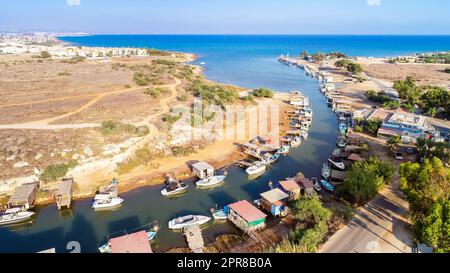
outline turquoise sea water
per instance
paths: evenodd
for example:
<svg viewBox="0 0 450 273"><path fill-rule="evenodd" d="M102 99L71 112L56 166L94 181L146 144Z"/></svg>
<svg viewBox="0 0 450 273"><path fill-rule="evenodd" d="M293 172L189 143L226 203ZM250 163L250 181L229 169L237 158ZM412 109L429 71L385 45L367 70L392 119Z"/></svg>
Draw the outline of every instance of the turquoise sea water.
<svg viewBox="0 0 450 273"><path fill-rule="evenodd" d="M228 175L224 186L207 191L198 189L189 181L191 191L177 199L167 199L160 195L161 186L144 187L122 195L125 200L124 206L117 211L98 213L90 209L90 200L76 201L72 209L63 213L59 212L54 205L37 208L38 216L33 224L9 228L0 228L0 252L33 252L54 247L60 252L67 252L67 242L78 241L83 252L96 252L99 243L103 241L107 235L123 230L130 230L155 220L159 222L162 228L153 247L158 250L164 250L177 246L186 246L182 234L167 230L167 222L173 217L192 213L208 215L210 208L216 204L222 206L241 199L255 200L260 193L269 189L269 181L276 181L292 176L301 170L308 177L320 175L321 166L335 147L337 132L337 122L335 116L326 105L326 100L318 90L318 82L304 75L302 70L277 63L277 55L289 53L293 55L305 49L311 51L340 51L352 55L379 56L403 54L421 51L429 51L450 49L450 37L438 36L361 36L357 37L351 36L142 36L133 36L106 36L62 37L63 41L86 46L110 46L145 47L196 53L199 57L196 63L205 62L205 73L208 78L216 81L248 87L267 87L279 91L300 90L309 97L314 113L314 117L309 139L287 156L282 158L263 176L255 180L248 180L244 171L234 166L228 168ZM238 232L231 224L212 224L204 230L205 239L208 243L218 234L226 232Z"/></svg>

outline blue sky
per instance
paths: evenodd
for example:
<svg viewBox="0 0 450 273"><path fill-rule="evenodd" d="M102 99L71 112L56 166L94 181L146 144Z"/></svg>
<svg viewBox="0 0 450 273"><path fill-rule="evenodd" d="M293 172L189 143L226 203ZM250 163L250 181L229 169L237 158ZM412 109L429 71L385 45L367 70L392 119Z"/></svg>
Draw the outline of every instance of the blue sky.
<svg viewBox="0 0 450 273"><path fill-rule="evenodd" d="M16 0L12 1L2 1L0 11L0 31L50 31L63 32L116 33L150 34L154 33L167 34L450 34L450 1L444 0L38 0Z"/></svg>

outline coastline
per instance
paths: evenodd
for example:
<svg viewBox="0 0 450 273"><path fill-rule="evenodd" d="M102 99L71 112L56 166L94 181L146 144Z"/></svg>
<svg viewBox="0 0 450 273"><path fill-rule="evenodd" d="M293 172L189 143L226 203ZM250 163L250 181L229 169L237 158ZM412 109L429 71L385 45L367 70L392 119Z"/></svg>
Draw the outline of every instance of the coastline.
<svg viewBox="0 0 450 273"><path fill-rule="evenodd" d="M143 187L163 185L164 179L164 173L175 173L178 179L190 179L193 177L191 171L185 166L186 158L179 158L171 157L169 158L163 158L162 161L166 160L173 161L179 161L176 167L166 170L162 170L159 168L147 171L142 171L138 174L133 174L134 170L129 173L131 174L118 175L119 181L119 193L123 194ZM207 147L188 156L190 160L198 154L203 154L199 159L207 161L217 169L223 169L236 163L245 158L234 144L229 142L225 143L219 141L207 145ZM90 198L95 195L100 185L109 183L113 176L109 180L105 179L95 182L97 190L87 189L80 190L74 192L72 200L84 200ZM34 204L37 207L46 206L55 203L53 195L54 190L46 190L41 192L40 196L38 195ZM167 52L183 56L183 63L187 64L196 60L197 54L167 51ZM282 105L285 93L275 93L277 98L269 99L273 101L275 100ZM203 75L204 67L189 64L195 67L195 73ZM66 47L72 47L75 45L58 40L58 45ZM228 84L223 84L219 82L215 82L205 78L206 81L217 84L231 86ZM218 160L216 155L212 155L214 151L220 151L221 153ZM115 47L86 47L89 48L99 48L110 49ZM239 90L243 90L241 87L232 86ZM226 145L224 150L222 146L221 148L222 143ZM145 169L145 166L137 168L140 169ZM60 181L55 181L51 183L57 183ZM1 200L6 202L6 198Z"/></svg>

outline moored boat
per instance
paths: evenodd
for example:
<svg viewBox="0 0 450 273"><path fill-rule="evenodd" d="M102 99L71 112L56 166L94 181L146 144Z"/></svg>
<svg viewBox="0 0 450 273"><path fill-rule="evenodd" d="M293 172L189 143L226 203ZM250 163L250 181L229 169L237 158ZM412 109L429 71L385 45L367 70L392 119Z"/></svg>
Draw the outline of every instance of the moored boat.
<svg viewBox="0 0 450 273"><path fill-rule="evenodd" d="M225 180L226 176L224 175L216 175L218 176L214 176L197 181L196 184L199 187L211 187L220 184Z"/></svg>
<svg viewBox="0 0 450 273"><path fill-rule="evenodd" d="M332 172L331 166L327 163L326 162L323 166L321 174L323 178L327 179L331 177L331 170Z"/></svg>
<svg viewBox="0 0 450 273"><path fill-rule="evenodd" d="M346 123L342 122L340 122L339 125L339 130L341 135L346 135L347 133L348 127Z"/></svg>
<svg viewBox="0 0 450 273"><path fill-rule="evenodd" d="M267 166L261 162L259 161L255 162L254 163L254 164L246 169L246 173L250 175L253 175L260 174L266 171Z"/></svg>
<svg viewBox="0 0 450 273"><path fill-rule="evenodd" d="M171 196L181 194L186 192L188 188L188 185L184 183L181 183L177 181L171 181L173 182L169 182L163 190L161 190L161 194L164 196Z"/></svg>
<svg viewBox="0 0 450 273"><path fill-rule="evenodd" d="M24 222L31 219L35 214L35 212L28 211L24 211L19 208L14 208L6 210L1 216L0 214L0 226L16 224Z"/></svg>
<svg viewBox="0 0 450 273"><path fill-rule="evenodd" d="M211 213L212 213L213 218L216 220L226 220L228 219L228 215L226 213L224 209L220 209L218 210L212 209Z"/></svg>
<svg viewBox="0 0 450 273"><path fill-rule="evenodd" d="M341 158L333 156L330 156L329 160L328 161L336 168L340 170L345 170L346 168L344 164L344 163Z"/></svg>
<svg viewBox="0 0 450 273"><path fill-rule="evenodd" d="M335 191L335 187L329 182L325 180L321 180L321 183L324 188L328 191L330 192L334 192Z"/></svg>
<svg viewBox="0 0 450 273"><path fill-rule="evenodd" d="M348 140L344 137L339 137L337 140L337 146L341 148L345 148L348 144Z"/></svg>
<svg viewBox="0 0 450 273"><path fill-rule="evenodd" d="M314 188L317 192L320 192L322 188L320 183L318 179L319 178L314 177L312 178L311 179L312 184L313 182Z"/></svg>
<svg viewBox="0 0 450 273"><path fill-rule="evenodd" d="M301 144L301 138L299 137L294 137L292 141L291 142L291 146L292 148L296 148L300 146Z"/></svg>
<svg viewBox="0 0 450 273"><path fill-rule="evenodd" d="M112 209L120 206L124 201L125 200L119 197L111 197L111 195L107 194L99 194L95 196L93 204L92 203L92 208L96 210L105 209Z"/></svg>
<svg viewBox="0 0 450 273"><path fill-rule="evenodd" d="M169 229L182 229L188 227L192 225L203 225L210 221L211 219L210 217L199 215L186 215L188 216L184 216L176 218L170 221L169 221L168 225Z"/></svg>
<svg viewBox="0 0 450 273"><path fill-rule="evenodd" d="M278 151L279 154L284 155L288 154L290 150L290 145L283 145Z"/></svg>

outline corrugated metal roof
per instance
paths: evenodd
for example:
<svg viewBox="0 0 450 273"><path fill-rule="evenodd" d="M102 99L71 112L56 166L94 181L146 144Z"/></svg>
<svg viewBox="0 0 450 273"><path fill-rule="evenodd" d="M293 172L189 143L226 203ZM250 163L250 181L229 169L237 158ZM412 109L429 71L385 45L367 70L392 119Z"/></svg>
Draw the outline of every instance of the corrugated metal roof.
<svg viewBox="0 0 450 273"><path fill-rule="evenodd" d="M232 210L238 214L244 219L248 222L252 222L266 217L267 215L262 212L246 200L243 200L230 205L229 206Z"/></svg>
<svg viewBox="0 0 450 273"><path fill-rule="evenodd" d="M292 191L295 190L300 189L300 186L293 180L289 180L285 181L280 181L279 183L284 189L288 191Z"/></svg>
<svg viewBox="0 0 450 273"><path fill-rule="evenodd" d="M289 198L289 195L277 188L261 194L260 194L262 198L263 198L271 203L275 203L275 202Z"/></svg>
<svg viewBox="0 0 450 273"><path fill-rule="evenodd" d="M119 237L110 239L110 243L112 251L112 253L153 253L147 235L147 231L138 232Z"/></svg>
<svg viewBox="0 0 450 273"><path fill-rule="evenodd" d="M193 163L192 168L200 171L208 169L213 169L213 167L209 164L205 162L198 162L194 164Z"/></svg>

